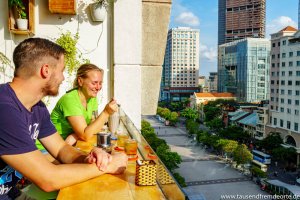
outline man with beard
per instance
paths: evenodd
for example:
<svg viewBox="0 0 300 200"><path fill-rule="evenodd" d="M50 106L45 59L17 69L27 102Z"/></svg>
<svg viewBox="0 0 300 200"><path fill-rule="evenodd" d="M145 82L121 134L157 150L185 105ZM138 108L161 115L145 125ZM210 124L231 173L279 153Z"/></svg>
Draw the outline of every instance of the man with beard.
<svg viewBox="0 0 300 200"><path fill-rule="evenodd" d="M125 170L127 163L127 158L125 154L110 155L98 148L94 148L88 155L65 143L56 130L50 120L49 113L41 99L48 95L57 95L59 86L64 79L63 73L64 69L64 49L58 45L48 40L40 38L29 38L20 43L15 49L13 55L13 59L15 66L14 78L12 82L0 85L0 191L0 199L21 199L20 193L15 191L15 186L20 179L24 176L45 191L52 191L87 180L105 173L121 173ZM36 148L35 143L36 138L40 141L51 155L63 164L56 165L48 161L42 153Z"/></svg>

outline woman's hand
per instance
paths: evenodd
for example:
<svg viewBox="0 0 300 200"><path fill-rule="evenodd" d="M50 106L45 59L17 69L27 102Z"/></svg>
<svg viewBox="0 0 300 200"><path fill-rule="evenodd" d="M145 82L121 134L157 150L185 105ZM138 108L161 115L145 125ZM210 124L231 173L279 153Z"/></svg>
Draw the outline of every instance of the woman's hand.
<svg viewBox="0 0 300 200"><path fill-rule="evenodd" d="M105 106L104 111L108 113L110 115L114 114L113 113L118 111L118 106L116 101L113 97L110 102Z"/></svg>

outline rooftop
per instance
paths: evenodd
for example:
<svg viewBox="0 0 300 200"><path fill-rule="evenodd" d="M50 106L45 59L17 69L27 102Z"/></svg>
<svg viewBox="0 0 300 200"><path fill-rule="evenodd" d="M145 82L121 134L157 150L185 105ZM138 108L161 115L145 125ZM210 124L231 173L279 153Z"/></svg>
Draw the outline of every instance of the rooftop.
<svg viewBox="0 0 300 200"><path fill-rule="evenodd" d="M196 93L194 94L198 97L236 97L231 93Z"/></svg>

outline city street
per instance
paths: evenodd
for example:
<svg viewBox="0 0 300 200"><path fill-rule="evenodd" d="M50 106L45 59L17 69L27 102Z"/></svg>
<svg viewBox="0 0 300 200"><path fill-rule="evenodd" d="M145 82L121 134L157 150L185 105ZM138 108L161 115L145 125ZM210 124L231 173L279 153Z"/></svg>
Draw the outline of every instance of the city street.
<svg viewBox="0 0 300 200"><path fill-rule="evenodd" d="M258 195L256 194L269 195L265 192L260 190L259 186L249 179L251 178L245 176L222 161L215 155L209 153L205 149L195 142L193 138L188 137L184 127L178 127L166 126L153 116L143 116L144 119L151 123L151 124L159 138L165 139L172 151L177 152L182 158L182 162L176 171L180 173L180 175L184 177L188 186L183 189L189 194L203 194L207 200L219 200L222 195Z"/></svg>

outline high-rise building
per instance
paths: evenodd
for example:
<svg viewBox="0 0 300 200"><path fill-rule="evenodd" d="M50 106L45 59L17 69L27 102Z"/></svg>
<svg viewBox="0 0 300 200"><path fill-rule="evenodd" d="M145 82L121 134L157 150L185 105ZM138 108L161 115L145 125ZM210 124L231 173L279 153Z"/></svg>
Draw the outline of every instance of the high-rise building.
<svg viewBox="0 0 300 200"><path fill-rule="evenodd" d="M160 100L175 101L179 101L184 98L188 98L195 92L199 91L198 83L199 61L199 30L186 27L171 28L168 33L167 42L164 61L163 66L163 72L161 85L161 89Z"/></svg>
<svg viewBox="0 0 300 200"><path fill-rule="evenodd" d="M269 95L268 93L269 89L270 49L270 41L262 38L246 38L243 39L224 44L219 46L218 51L218 92L228 92L232 93L236 96L238 101L247 102L259 102L262 100L269 99Z"/></svg>
<svg viewBox="0 0 300 200"><path fill-rule="evenodd" d="M299 148L300 136L300 94L300 32L295 28L288 26L280 31L271 35L271 45L272 43L271 52L270 89L269 118L266 128L266 133L275 132L280 133L286 144Z"/></svg>
<svg viewBox="0 0 300 200"><path fill-rule="evenodd" d="M217 92L218 90L217 91L218 81L218 73L216 72L210 72L209 76L208 83L209 92L214 93L212 92Z"/></svg>
<svg viewBox="0 0 300 200"><path fill-rule="evenodd" d="M298 30L300 27L300 0L299 0L298 5Z"/></svg>
<svg viewBox="0 0 300 200"><path fill-rule="evenodd" d="M265 0L218 0L218 43L219 45L236 40L248 37L259 38L265 38L265 21L266 15Z"/></svg>

